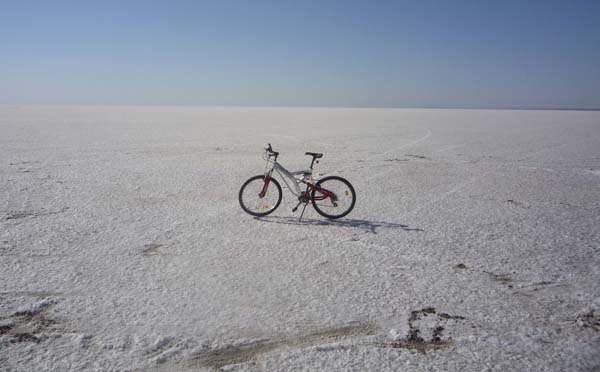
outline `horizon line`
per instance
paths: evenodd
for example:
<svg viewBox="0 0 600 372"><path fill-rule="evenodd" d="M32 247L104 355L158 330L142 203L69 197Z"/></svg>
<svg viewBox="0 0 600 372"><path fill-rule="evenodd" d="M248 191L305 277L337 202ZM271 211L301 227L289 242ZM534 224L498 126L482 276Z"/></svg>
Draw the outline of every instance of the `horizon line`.
<svg viewBox="0 0 600 372"><path fill-rule="evenodd" d="M276 105L272 106L266 105L213 105L191 104L96 104L92 103L80 104L66 104L62 103L58 104L48 103L0 103L0 107L35 107L33 106L42 107L170 107L193 108L280 108L332 109L420 109L443 110L502 110L525 111L600 111L600 108L566 108L544 107L513 107L509 106L499 107L491 107L483 106L479 107L459 106L350 106L338 105L334 106L320 105Z"/></svg>

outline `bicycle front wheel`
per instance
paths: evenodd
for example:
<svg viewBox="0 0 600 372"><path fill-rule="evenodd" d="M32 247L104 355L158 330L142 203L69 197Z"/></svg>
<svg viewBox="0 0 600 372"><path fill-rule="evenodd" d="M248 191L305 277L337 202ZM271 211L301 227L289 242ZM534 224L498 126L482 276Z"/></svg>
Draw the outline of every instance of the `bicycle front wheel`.
<svg viewBox="0 0 600 372"><path fill-rule="evenodd" d="M246 181L241 188L239 194L239 203L243 210L249 214L255 216L265 216L271 213L277 209L282 199L282 190L280 184L273 178L269 178L268 183L265 180L264 175L259 175L251 178Z"/></svg>
<svg viewBox="0 0 600 372"><path fill-rule="evenodd" d="M330 219L335 219L343 217L350 213L355 206L356 198L355 191L352 185L344 178L336 176L330 176L322 179L317 182L311 194L311 201L313 206L318 213L323 216Z"/></svg>

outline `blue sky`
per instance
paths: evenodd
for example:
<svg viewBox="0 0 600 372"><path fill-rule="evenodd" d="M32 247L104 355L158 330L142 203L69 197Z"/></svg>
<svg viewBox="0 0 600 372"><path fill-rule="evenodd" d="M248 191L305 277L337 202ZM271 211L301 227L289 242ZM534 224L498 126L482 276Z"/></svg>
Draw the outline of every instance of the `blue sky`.
<svg viewBox="0 0 600 372"><path fill-rule="evenodd" d="M226 105L263 106L445 107L534 108L600 108L600 1L281 1L24 1L0 1L0 104Z"/></svg>

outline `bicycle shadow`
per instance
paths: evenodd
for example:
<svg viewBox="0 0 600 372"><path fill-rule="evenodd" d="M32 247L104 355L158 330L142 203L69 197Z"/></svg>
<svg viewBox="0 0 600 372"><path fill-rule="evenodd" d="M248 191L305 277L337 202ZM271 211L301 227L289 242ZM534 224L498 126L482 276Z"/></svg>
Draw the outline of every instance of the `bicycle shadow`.
<svg viewBox="0 0 600 372"><path fill-rule="evenodd" d="M424 232L425 230L418 228L412 228L407 225L403 224L388 222L350 219L338 220L320 220L308 218L304 218L300 220L296 217L266 216L268 217L254 217L254 219L262 222L303 226L301 225L316 226L334 226L360 228L363 228L370 232L377 235L377 228L398 229L406 231L411 231Z"/></svg>

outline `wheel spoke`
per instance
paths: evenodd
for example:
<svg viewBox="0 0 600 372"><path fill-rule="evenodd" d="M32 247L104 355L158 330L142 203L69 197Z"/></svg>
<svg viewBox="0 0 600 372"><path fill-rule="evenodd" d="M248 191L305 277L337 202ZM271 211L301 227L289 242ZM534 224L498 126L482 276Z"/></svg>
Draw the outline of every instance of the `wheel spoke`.
<svg viewBox="0 0 600 372"><path fill-rule="evenodd" d="M355 201L355 194L351 185L346 181L339 177L332 176L334 177L327 177L318 182L317 186L320 187L314 193L315 198L316 197L329 194L333 194L322 200L313 200L313 205L317 211L326 217L331 218L338 218L343 216L350 212L353 209ZM326 192L321 192L318 190L325 190Z"/></svg>
<svg viewBox="0 0 600 372"><path fill-rule="evenodd" d="M263 197L259 197L264 187L264 179L261 177L256 177L246 183L240 192L240 203L243 209L249 213L255 215L265 215L271 212L277 208L281 199L281 191L276 182L272 179Z"/></svg>

